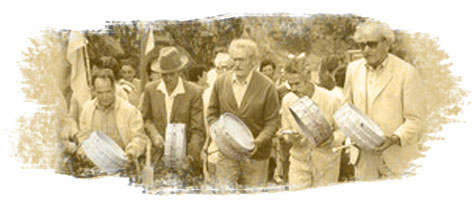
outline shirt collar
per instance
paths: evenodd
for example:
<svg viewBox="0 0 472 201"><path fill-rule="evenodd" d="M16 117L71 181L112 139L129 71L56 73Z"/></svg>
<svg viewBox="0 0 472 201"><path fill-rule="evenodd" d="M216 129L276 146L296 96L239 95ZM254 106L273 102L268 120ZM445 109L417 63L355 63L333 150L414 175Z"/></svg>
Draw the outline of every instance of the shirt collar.
<svg viewBox="0 0 472 201"><path fill-rule="evenodd" d="M161 79L159 86L158 84L157 90L161 91L163 93L168 97L175 97L176 95L185 93L185 89L183 85L183 82L181 78L182 77L178 77L178 82L176 87L170 95L168 94L167 93L166 87L163 81Z"/></svg>
<svg viewBox="0 0 472 201"><path fill-rule="evenodd" d="M245 84L243 85L249 84L250 81L252 77L254 70L255 69L251 70L249 74L244 81L240 82L237 78L235 73L233 70L232 77L232 83Z"/></svg>
<svg viewBox="0 0 472 201"><path fill-rule="evenodd" d="M111 106L110 107L104 108L103 106L99 105L99 102L97 98L94 99L94 104L96 108L97 109L101 111L105 112L105 113L110 111L116 109L117 105L117 102L118 100L120 98L115 95L115 99Z"/></svg>
<svg viewBox="0 0 472 201"><path fill-rule="evenodd" d="M385 65L386 67L386 65L388 61L389 55L387 55L387 56L381 64L375 69L373 67L366 63L365 64L366 69L370 71L376 71L382 69Z"/></svg>

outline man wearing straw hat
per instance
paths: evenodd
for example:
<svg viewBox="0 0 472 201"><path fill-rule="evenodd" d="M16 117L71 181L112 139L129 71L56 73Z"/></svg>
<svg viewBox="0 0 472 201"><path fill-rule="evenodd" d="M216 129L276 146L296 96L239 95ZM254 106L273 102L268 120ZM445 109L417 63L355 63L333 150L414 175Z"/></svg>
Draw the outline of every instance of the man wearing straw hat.
<svg viewBox="0 0 472 201"><path fill-rule="evenodd" d="M80 132L75 135L79 145L86 140L93 130L100 131L109 137L120 147L124 150L130 161L136 159L143 154L147 143L150 143L148 138L144 133L142 117L140 111L120 97L115 94L115 78L112 70L108 69L98 69L92 76L92 91L95 97L94 99L90 99L84 103L82 111L80 115L80 125L79 123ZM85 159L85 152L81 148L78 153L80 158Z"/></svg>
<svg viewBox="0 0 472 201"><path fill-rule="evenodd" d="M290 189L300 189L319 186L332 184L338 181L340 166L341 150L332 150L341 145L345 138L343 134L339 131L333 132L333 136L321 144L315 147L301 134L300 129L288 108L295 103L301 97L306 96L310 98L319 108L324 117L333 129L334 123L333 115L340 102L325 89L317 86L309 82L307 75L309 75L303 67L294 63L286 68L284 72L284 76L287 81L286 84L290 91L282 98L281 119L282 127L281 131L294 131L294 133L282 134L282 137L292 144L290 151L289 180Z"/></svg>
<svg viewBox="0 0 472 201"><path fill-rule="evenodd" d="M203 104L201 94L201 90L195 85L184 80L180 76L180 71L187 65L188 58L175 47L163 47L160 51L158 59L151 63L151 69L161 74L161 81L154 81L147 84L143 93L143 99L141 109L145 123L145 128L152 141L154 149L158 151L158 155L162 154L167 125L169 124L180 123L185 124L186 136L186 157L181 167L186 172L193 170L192 174L195 175L201 174L200 153L203 145L205 133L203 119Z"/></svg>
<svg viewBox="0 0 472 201"><path fill-rule="evenodd" d="M267 181L268 159L270 155L272 138L278 127L280 118L278 112L280 108L276 89L273 83L266 77L259 72L255 70L259 65L258 48L255 42L247 39L236 39L231 42L228 51L234 65L232 70L223 74L217 78L212 90L208 112L208 121L210 126L223 114L227 112L234 114L244 122L250 130L254 138L255 147L249 157L249 159L237 160L229 158L219 151L216 154L216 171L217 183L220 188L234 188L240 185L248 187L261 187L265 185ZM213 141L209 149L217 145Z"/></svg>
<svg viewBox="0 0 472 201"><path fill-rule="evenodd" d="M350 63L347 69L344 92L345 102L351 103L374 121L382 130L386 139L382 145L374 150L360 150L358 161L355 165L355 179L360 180L370 180L388 177L401 177L408 164L418 151L418 135L422 132L425 113L425 99L420 74L415 67L394 55L388 52L390 47L394 40L394 33L386 24L370 21L360 25L354 35L355 41L361 45L363 58Z"/></svg>

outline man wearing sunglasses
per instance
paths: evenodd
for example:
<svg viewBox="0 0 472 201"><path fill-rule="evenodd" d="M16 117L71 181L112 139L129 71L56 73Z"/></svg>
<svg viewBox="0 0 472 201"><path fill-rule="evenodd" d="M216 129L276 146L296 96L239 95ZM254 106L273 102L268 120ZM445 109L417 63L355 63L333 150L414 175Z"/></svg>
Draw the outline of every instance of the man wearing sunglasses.
<svg viewBox="0 0 472 201"><path fill-rule="evenodd" d="M418 152L418 135L422 132L425 113L425 99L422 87L422 81L418 71L415 67L396 56L389 53L389 49L394 40L394 33L387 25L377 22L366 22L358 27L354 35L354 39L362 49L363 58L349 64L346 74L344 94L345 98L344 102L348 102L353 104L375 122L381 129L385 136L385 142L374 150L359 149L359 156L355 164L355 174L356 180L371 180L381 178L402 176L408 164Z"/></svg>

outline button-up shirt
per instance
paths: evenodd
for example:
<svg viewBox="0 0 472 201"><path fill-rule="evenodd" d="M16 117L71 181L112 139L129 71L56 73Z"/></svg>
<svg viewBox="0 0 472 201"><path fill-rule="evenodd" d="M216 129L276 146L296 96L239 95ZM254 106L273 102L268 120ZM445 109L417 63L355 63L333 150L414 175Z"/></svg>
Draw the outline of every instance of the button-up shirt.
<svg viewBox="0 0 472 201"><path fill-rule="evenodd" d="M165 96L165 103L166 111L167 123L170 123L171 114L175 97L179 94L184 94L185 92L185 88L184 88L182 79L179 76L178 81L178 83L176 87L170 95L167 92L166 87L163 81L161 81L157 88L157 90L161 91Z"/></svg>
<svg viewBox="0 0 472 201"><path fill-rule="evenodd" d="M125 149L125 146L123 141L117 128L115 116L115 103L109 107L105 108L99 105L97 100L96 103L96 110L94 110L92 124L93 128L91 129L99 131L105 134L110 137L113 141L123 149Z"/></svg>
<svg viewBox="0 0 472 201"><path fill-rule="evenodd" d="M374 68L366 63L365 65L366 69L366 99L366 103L369 103L374 97L372 87L378 84L379 84L381 75L384 71L385 67L383 67L387 64L388 60L388 56L381 64L374 69ZM369 104L366 105L367 112L371 112L371 108L369 108Z"/></svg>
<svg viewBox="0 0 472 201"><path fill-rule="evenodd" d="M238 80L235 73L233 71L232 81L232 85L233 93L237 103L238 107L240 107L244 96L247 90L249 83L252 77L253 71L253 69L246 78L245 80L241 81Z"/></svg>

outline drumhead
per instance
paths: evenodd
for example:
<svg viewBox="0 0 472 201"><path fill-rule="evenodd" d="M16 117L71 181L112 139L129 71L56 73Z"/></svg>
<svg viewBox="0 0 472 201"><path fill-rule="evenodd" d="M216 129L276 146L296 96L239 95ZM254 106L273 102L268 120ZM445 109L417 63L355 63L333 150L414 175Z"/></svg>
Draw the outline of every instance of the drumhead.
<svg viewBox="0 0 472 201"><path fill-rule="evenodd" d="M101 169L107 173L112 174L121 169L126 161L126 157L124 151L110 138L105 134L98 131L94 131L87 139L82 145L83 148L88 158L96 165Z"/></svg>
<svg viewBox="0 0 472 201"><path fill-rule="evenodd" d="M223 113L222 118L225 123L225 129L227 133L231 136L234 141L244 149L248 150L252 150L254 147L254 139L252 134L249 128L236 116L230 113Z"/></svg>
<svg viewBox="0 0 472 201"><path fill-rule="evenodd" d="M291 105L289 108L290 113L298 126L302 134L310 141L316 146L322 143L332 135L331 127L318 107L311 99L306 96L304 96Z"/></svg>
<svg viewBox="0 0 472 201"><path fill-rule="evenodd" d="M383 136L383 132L377 124L371 119L363 113L357 108L350 104L348 106L361 118L366 122L370 129L371 128L377 136Z"/></svg>

